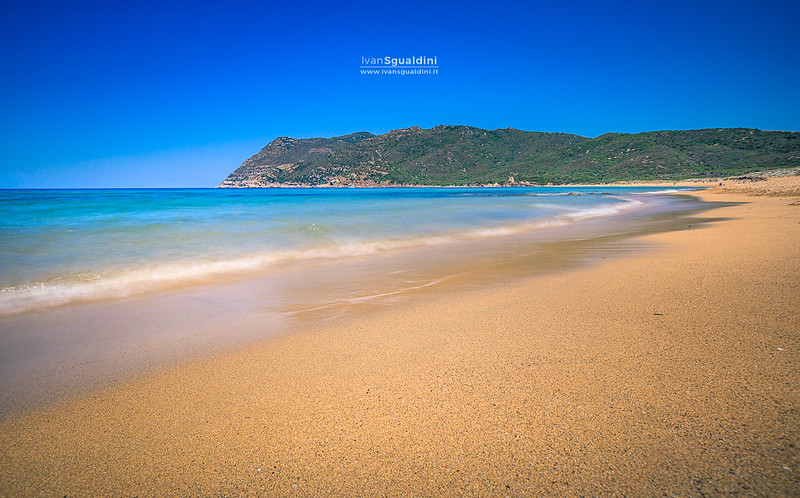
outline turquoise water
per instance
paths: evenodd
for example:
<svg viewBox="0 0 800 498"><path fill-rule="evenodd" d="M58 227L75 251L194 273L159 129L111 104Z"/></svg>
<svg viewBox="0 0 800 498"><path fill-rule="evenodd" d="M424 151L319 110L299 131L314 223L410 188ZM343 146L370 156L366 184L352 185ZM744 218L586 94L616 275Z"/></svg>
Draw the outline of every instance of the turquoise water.
<svg viewBox="0 0 800 498"><path fill-rule="evenodd" d="M493 237L621 214L668 201L661 188L572 188L544 187L538 188L287 189L13 190L0 191L0 314L11 314L82 301L122 297L169 287L266 272L322 258L327 260L379 253L407 247L445 245L464 240Z"/></svg>

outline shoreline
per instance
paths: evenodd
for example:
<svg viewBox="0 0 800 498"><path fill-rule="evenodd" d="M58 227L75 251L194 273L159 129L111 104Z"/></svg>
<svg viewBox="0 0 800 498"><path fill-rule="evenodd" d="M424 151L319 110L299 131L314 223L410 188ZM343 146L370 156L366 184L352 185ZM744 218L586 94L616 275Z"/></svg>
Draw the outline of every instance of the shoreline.
<svg viewBox="0 0 800 498"><path fill-rule="evenodd" d="M597 264L406 302L347 320L334 317L320 326L248 347L236 353L192 361L119 386L10 418L0 425L0 490L5 494L279 494L467 494L655 494L725 493L794 494L800 489L798 341L796 323L800 323L800 208L788 197L748 197L714 188L691 195L734 204L699 214L709 221L700 228L641 236L650 249Z"/></svg>
<svg viewBox="0 0 800 498"><path fill-rule="evenodd" d="M507 226L502 233L483 237L458 237L440 244L400 247L367 255L306 262L297 266L249 275L115 299L80 302L0 318L0 382L5 386L0 395L0 421L9 415L127 381L191 359L220 355L303 328L338 315L348 316L361 311L397 305L422 292L424 296L434 296L442 290L472 289L537 274L567 270L587 263L640 250L632 236L686 228L693 215L710 207L684 196L651 198L643 204L614 214L534 227Z"/></svg>
<svg viewBox="0 0 800 498"><path fill-rule="evenodd" d="M311 264L411 248L438 245L446 246L473 239L492 237L568 224L577 224L592 218L604 218L640 209L653 209L644 200L625 197L626 192L621 192L614 202L559 210L558 204L526 207L534 214L501 218L505 211L495 210L502 220L458 224L458 219L424 229L426 213L417 213L413 220L419 226L408 230L409 220L399 220L401 228L395 231L372 227L375 236L335 229L335 233L325 231L331 220L319 219L319 213L312 213L310 218L320 223L303 224L298 218L298 226L282 227L269 235L270 243L244 238L238 247L229 247L225 250L207 251L195 250L204 246L203 238L190 231L182 235L197 239L194 246L180 245L169 257L159 258L146 251L134 252L123 265L97 253L93 267L82 267L79 261L60 262L57 251L33 261L15 261L19 264L7 264L0 293L0 333L2 318L77 304L134 297L191 286L223 281L244 280L294 265ZM302 242L286 236L293 231L310 234L317 231L321 237L307 237ZM61 241L66 247L83 243L79 236ZM168 240L171 234L162 229L161 239ZM278 198L290 198L293 194L283 192ZM128 240L127 245L132 246L143 241ZM50 271L36 271L39 266L47 268L52 267ZM24 254L26 250L16 247L16 254ZM121 220L119 232L127 228ZM215 241L205 241L205 245L214 246ZM487 189L480 189L479 195L486 194ZM206 225L206 229L213 231L216 227ZM27 239L34 239L39 234L34 234ZM355 203L352 207L356 211L359 206Z"/></svg>

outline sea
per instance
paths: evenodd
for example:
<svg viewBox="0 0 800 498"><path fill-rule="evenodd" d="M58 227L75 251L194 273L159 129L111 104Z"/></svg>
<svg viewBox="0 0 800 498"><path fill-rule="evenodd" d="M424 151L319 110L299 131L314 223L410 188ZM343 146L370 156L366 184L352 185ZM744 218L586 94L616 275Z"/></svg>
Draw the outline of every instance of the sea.
<svg viewBox="0 0 800 498"><path fill-rule="evenodd" d="M631 212L658 201L654 195L676 189L630 188L553 187L549 188L418 188L282 189L0 190L0 316L84 301L119 298L212 279L234 278L322 259L330 261L418 246L445 246L466 240L493 237Z"/></svg>
<svg viewBox="0 0 800 498"><path fill-rule="evenodd" d="M433 188L0 190L0 416L40 400L54 399L170 363L286 333L299 318L324 321L370 306L389 305L417 292L461 284L490 284L500 278L518 277L607 256L625 245L632 235L684 227L686 217L705 208L700 201L676 188L634 187L567 187Z"/></svg>

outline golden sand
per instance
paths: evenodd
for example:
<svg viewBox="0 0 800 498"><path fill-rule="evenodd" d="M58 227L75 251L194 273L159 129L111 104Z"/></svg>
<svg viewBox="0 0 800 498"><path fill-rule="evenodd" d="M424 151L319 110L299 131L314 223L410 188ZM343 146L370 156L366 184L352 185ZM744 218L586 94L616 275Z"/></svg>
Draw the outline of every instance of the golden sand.
<svg viewBox="0 0 800 498"><path fill-rule="evenodd" d="M647 236L647 250L633 256L482 289L419 294L407 302L256 345L238 353L185 364L120 386L8 419L0 427L0 495L312 495L345 494L367 495L562 494L681 495L735 493L800 495L800 204L791 189L800 187L800 177L779 180L780 188L794 182L782 196L748 196L746 181L700 193L701 198L738 203L700 215L715 220L699 228ZM776 179L758 184L764 190Z"/></svg>

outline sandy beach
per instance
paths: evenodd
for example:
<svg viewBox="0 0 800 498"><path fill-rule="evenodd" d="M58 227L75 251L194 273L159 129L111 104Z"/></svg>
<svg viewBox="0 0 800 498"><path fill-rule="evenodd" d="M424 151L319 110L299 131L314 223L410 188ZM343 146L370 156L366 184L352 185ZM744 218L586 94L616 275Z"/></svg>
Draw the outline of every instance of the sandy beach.
<svg viewBox="0 0 800 498"><path fill-rule="evenodd" d="M108 389L9 417L0 424L0 496L190 495L601 495L800 494L800 176L755 182L730 182L696 194L705 200L732 203L698 215L708 221L695 227L643 237L638 253L567 270L467 290L418 292L404 302L333 319L229 354L183 363Z"/></svg>

